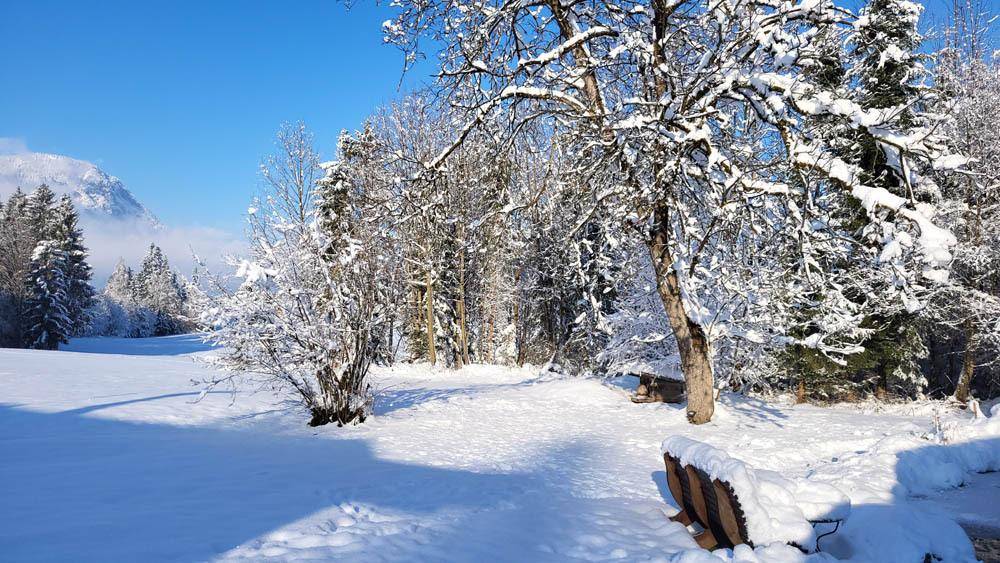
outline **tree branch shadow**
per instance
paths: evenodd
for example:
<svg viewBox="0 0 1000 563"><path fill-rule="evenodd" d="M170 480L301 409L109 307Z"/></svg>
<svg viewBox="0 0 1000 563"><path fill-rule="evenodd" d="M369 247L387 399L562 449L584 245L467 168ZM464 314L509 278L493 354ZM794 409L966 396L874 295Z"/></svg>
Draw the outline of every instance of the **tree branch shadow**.
<svg viewBox="0 0 1000 563"><path fill-rule="evenodd" d="M111 402L87 406L60 412L59 414L70 415L80 415L110 408L165 399L171 398L191 396L195 397L202 396L202 392L196 391L191 392L183 392L169 393L148 397ZM204 394L232 394L225 391L209 391Z"/></svg>

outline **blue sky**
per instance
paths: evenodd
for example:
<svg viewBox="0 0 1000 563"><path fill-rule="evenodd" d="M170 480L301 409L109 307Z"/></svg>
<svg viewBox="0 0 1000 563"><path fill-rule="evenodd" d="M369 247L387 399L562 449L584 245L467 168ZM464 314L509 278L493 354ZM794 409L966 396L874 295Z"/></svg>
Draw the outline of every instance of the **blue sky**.
<svg viewBox="0 0 1000 563"><path fill-rule="evenodd" d="M362 1L349 10L336 0L172 2L5 1L0 26L0 136L23 140L31 150L64 154L96 163L119 178L168 225L206 225L239 232L244 210L257 185L257 167L261 157L273 150L273 135L282 121L304 120L313 130L324 157L330 158L339 130L355 128L375 107L398 96L403 56L396 48L382 44L380 23L391 16L389 8ZM404 80L404 91L430 79L427 65Z"/></svg>
<svg viewBox="0 0 1000 563"><path fill-rule="evenodd" d="M353 129L377 106L398 96L403 56L394 47L382 44L380 23L391 16L390 8L361 0L350 10L336 0L271 0L178 2L6 0L0 20L0 136L23 140L31 150L63 154L94 162L118 177L168 225L207 225L238 233L246 205L256 187L259 158L273 150L273 135L282 121L303 120L313 129L324 157L331 156L337 134L343 128ZM402 86L404 91L429 80L430 64L408 75ZM929 20L940 19L945 0L929 0Z"/></svg>

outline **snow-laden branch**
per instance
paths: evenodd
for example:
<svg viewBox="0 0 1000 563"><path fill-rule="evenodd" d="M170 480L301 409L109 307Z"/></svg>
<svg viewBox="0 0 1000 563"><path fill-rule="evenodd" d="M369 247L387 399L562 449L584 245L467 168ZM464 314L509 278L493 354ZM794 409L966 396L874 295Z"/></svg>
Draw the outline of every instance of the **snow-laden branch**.
<svg viewBox="0 0 1000 563"><path fill-rule="evenodd" d="M503 89L500 94L500 98L521 98L542 100L555 102L566 106L584 115L591 115L592 113L586 104L574 96L563 91L545 88L525 86L518 86L512 85Z"/></svg>
<svg viewBox="0 0 1000 563"><path fill-rule="evenodd" d="M618 36L617 32L607 27L601 26L597 26L574 35L555 48L531 59L519 61L518 65L519 69L531 66L541 65L545 65L564 56L568 52L598 37L607 36Z"/></svg>
<svg viewBox="0 0 1000 563"><path fill-rule="evenodd" d="M933 133L925 128L917 128L906 134L901 134L884 125L892 121L903 109L899 107L865 109L852 100L836 97L829 91L821 91L793 77L777 73L764 72L755 74L747 81L762 95L776 93L789 102L799 114L815 117L828 115L845 118L854 128L862 128L882 145L894 148L899 153L916 155L927 159L935 170L946 171L960 168L968 164L968 158L962 155L947 153L945 147L930 142ZM768 98L772 106L778 105L779 100Z"/></svg>
<svg viewBox="0 0 1000 563"><path fill-rule="evenodd" d="M929 267L923 271L924 276L933 281L946 281L948 277L948 267L952 257L950 249L958 242L955 236L947 230L936 226L929 217L916 208L911 206L908 200L892 193L881 187L866 186L859 181L860 172L857 167L824 152L817 147L802 141L792 143L790 151L797 164L819 171L829 178L849 188L853 196L860 201L865 209L871 214L879 208L887 210L904 218L916 225L920 232L920 243L925 262Z"/></svg>

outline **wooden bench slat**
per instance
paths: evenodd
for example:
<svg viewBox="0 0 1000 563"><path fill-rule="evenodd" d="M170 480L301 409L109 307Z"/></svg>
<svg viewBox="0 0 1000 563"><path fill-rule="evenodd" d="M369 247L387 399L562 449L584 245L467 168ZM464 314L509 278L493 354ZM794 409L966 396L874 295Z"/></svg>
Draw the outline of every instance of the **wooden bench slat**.
<svg viewBox="0 0 1000 563"><path fill-rule="evenodd" d="M664 454L664 460L666 468L666 472L668 488L681 511L670 519L679 522L685 526L690 526L693 522L693 509L685 499L684 490L678 475L679 462L668 454Z"/></svg>
<svg viewBox="0 0 1000 563"><path fill-rule="evenodd" d="M680 522L686 526L698 524L703 530L693 537L701 548L713 549L718 543L707 524L707 515L700 491L700 482L694 473L687 471L686 467L681 465L679 461L668 454L664 454L664 459L668 480L668 487L671 487L671 493L681 505L682 511L670 519Z"/></svg>
<svg viewBox="0 0 1000 563"><path fill-rule="evenodd" d="M723 526L720 515L720 502L717 496L714 484L710 476L705 472L697 468L693 468L700 481L700 488L705 502L708 527L716 539L718 543L717 547L732 548L735 544ZM738 541L735 543L742 543Z"/></svg>
<svg viewBox="0 0 1000 563"><path fill-rule="evenodd" d="M683 475L682 482L687 481L687 487L693 508L697 518L697 522L704 530L694 538L700 546L706 549L713 549L719 544L710 525L710 520L705 498L702 491L701 481L694 467L688 466L684 466L678 475Z"/></svg>
<svg viewBox="0 0 1000 563"><path fill-rule="evenodd" d="M746 528L746 518L733 489L729 484L715 479L713 483L719 503L719 512L722 526L731 542L735 544L745 543L753 547L753 543L750 540Z"/></svg>

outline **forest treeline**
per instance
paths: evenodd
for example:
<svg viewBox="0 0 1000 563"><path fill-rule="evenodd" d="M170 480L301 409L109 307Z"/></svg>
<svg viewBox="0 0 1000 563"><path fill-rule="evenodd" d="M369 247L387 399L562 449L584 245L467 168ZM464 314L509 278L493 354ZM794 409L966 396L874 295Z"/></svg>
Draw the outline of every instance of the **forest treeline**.
<svg viewBox="0 0 1000 563"><path fill-rule="evenodd" d="M383 25L387 41L401 47L408 65L429 54L441 63L436 85L376 111L358 131L341 135L334 161L322 163L304 126L287 126L278 134L281 151L262 166L268 192L249 209L250 254L236 265L237 290L218 280L209 318L231 374L209 383L262 379L297 396L312 413L312 424L364 421L372 400L366 377L370 363L405 359L458 368L469 362L532 363L570 372L652 371L685 379L689 421L710 421L717 389L788 389L807 399L828 401L880 397L954 396L959 403L997 393L1000 334L1000 138L1000 66L987 39L990 19L982 4L958 2L938 50L928 55L917 28L922 6L906 0L871 0L856 13L826 0L763 2L751 0L657 2L493 3L428 1L396 3L397 16Z"/></svg>
<svg viewBox="0 0 1000 563"><path fill-rule="evenodd" d="M78 216L68 195L57 198L49 186L41 185L28 194L18 189L5 202L0 200L0 347L22 347L54 350L74 336L122 336L139 337L175 334L192 330L198 326L202 296L196 285L174 272L160 249L152 244L137 275L120 262L101 293L92 286L92 269L87 260L88 254Z"/></svg>

